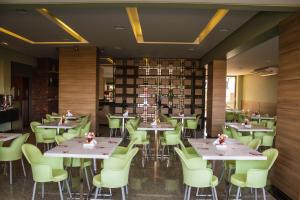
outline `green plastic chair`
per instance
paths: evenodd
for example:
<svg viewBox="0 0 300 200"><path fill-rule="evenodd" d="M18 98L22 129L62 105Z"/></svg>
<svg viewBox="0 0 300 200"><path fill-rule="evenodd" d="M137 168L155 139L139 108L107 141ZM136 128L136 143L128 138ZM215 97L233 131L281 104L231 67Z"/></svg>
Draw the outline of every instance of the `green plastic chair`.
<svg viewBox="0 0 300 200"><path fill-rule="evenodd" d="M224 126L222 126L222 132L223 134L228 136L229 138L233 138L232 134L231 129Z"/></svg>
<svg viewBox="0 0 300 200"><path fill-rule="evenodd" d="M183 143L181 139L178 139L178 142L180 146L181 151L185 154L185 157L189 159L190 158L199 157L199 156L196 150L192 147L186 147Z"/></svg>
<svg viewBox="0 0 300 200"><path fill-rule="evenodd" d="M274 129L274 132L254 132L254 136L256 139L260 139L261 141L261 146L264 147L269 148L273 147L274 140L276 133Z"/></svg>
<svg viewBox="0 0 300 200"><path fill-rule="evenodd" d="M80 159L78 158L64 158L63 162L66 169L71 168L80 168L81 164ZM87 171L87 167L91 168L90 169L91 174L92 176L95 174L93 174L91 166L92 166L92 161L89 159L84 159L83 165L84 173L85 173L86 181L89 191L90 189L90 184L88 175ZM56 140L57 145L60 145L64 143L64 142L68 140L62 136L59 135L55 137L55 142ZM69 174L70 179L71 178L71 174Z"/></svg>
<svg viewBox="0 0 300 200"><path fill-rule="evenodd" d="M85 137L85 134L89 132L90 132L91 126L91 122L89 121L83 126L82 127L80 131L80 137Z"/></svg>
<svg viewBox="0 0 300 200"><path fill-rule="evenodd" d="M232 112L225 112L225 118L226 122L233 122L234 120L234 113Z"/></svg>
<svg viewBox="0 0 300 200"><path fill-rule="evenodd" d="M186 132L188 131L192 131L194 135L194 138L198 137L197 136L197 130L199 122L199 120L201 116L199 115L195 118L197 119L190 119L186 120L186 126L184 130L184 137L186 137Z"/></svg>
<svg viewBox="0 0 300 200"><path fill-rule="evenodd" d="M24 164L22 157L22 153L21 149L22 145L26 142L30 134L29 133L25 133L27 134L22 135L17 138L13 140L9 147L0 147L0 161L7 162L9 162L10 170L10 184L12 184L12 161L20 160L22 165L24 175L26 178L26 172Z"/></svg>
<svg viewBox="0 0 300 200"><path fill-rule="evenodd" d="M252 140L252 136L251 135L243 136L242 133L238 132L233 128L230 128L233 138L246 145Z"/></svg>
<svg viewBox="0 0 300 200"><path fill-rule="evenodd" d="M121 121L120 119L116 119L112 118L108 115L106 115L107 118L110 131L110 137L113 137L114 135L117 136L117 131L121 129Z"/></svg>
<svg viewBox="0 0 300 200"><path fill-rule="evenodd" d="M68 174L66 170L64 170L63 165L63 158L59 158L47 157L43 156L40 150L35 146L31 144L23 144L22 147L22 151L27 160L31 166L34 183L33 187L32 200L36 199L35 198L36 188L37 183L42 183L42 198L44 198L44 183L51 182L57 182L58 184L59 191L60 195L60 199L63 200L63 195L62 191L61 182L65 181L68 191L70 198L72 198L69 185L67 180L68 176Z"/></svg>
<svg viewBox="0 0 300 200"><path fill-rule="evenodd" d="M149 159L149 158L151 154L150 142L150 138L147 135L147 131L139 131L133 128L131 123L126 122L125 126L129 134L130 141L135 140L135 144L137 145L141 145L143 146L143 150L142 152L143 158ZM142 164L144 167L144 159L142 159Z"/></svg>
<svg viewBox="0 0 300 200"><path fill-rule="evenodd" d="M135 139L131 140L127 147L119 146L117 146L115 150L113 152L111 156L114 157L124 158L125 155L136 145L137 141L136 137Z"/></svg>
<svg viewBox="0 0 300 200"><path fill-rule="evenodd" d="M78 127L70 129L68 129L68 131L62 134L63 137L67 139L71 139L76 137L80 137L81 135L81 128L82 130L81 126L78 126Z"/></svg>
<svg viewBox="0 0 300 200"><path fill-rule="evenodd" d="M128 184L128 180L130 168L130 165L132 160L137 153L138 152L138 148L134 148L128 152L126 157L121 159L122 158L111 157L106 160L104 160L104 167L98 175L94 176L93 181L93 185L96 187L95 196L94 198L97 199L98 193L100 188L121 188L122 194L122 200L126 200L126 187Z"/></svg>
<svg viewBox="0 0 300 200"><path fill-rule="evenodd" d="M262 154L267 157L267 160L259 161L236 161L236 169L235 174L232 175L230 180L231 184L238 187L236 197L238 200L240 196L240 192L241 188L254 188L255 190L255 199L257 199L257 189L262 189L263 193L264 199L266 199L265 191L265 187L267 183L267 179L268 173L271 168L276 160L278 156L278 150L276 149L267 149L269 150L265 150ZM230 195L231 186L228 194Z"/></svg>
<svg viewBox="0 0 300 200"><path fill-rule="evenodd" d="M211 169L207 168L207 161L202 159L199 157L192 158L188 159L185 155L179 148L175 147L176 152L180 158L181 163L183 171L183 182L186 186L184 199L189 200L190 198L191 189L192 187L199 188L205 188L210 187L212 191L212 195L213 199L217 199L217 193L215 188L218 184L218 179L217 177L213 175L213 171Z"/></svg>
<svg viewBox="0 0 300 200"><path fill-rule="evenodd" d="M160 145L162 146L161 149L161 160L163 160L165 154L164 154L166 146L168 149L168 162L169 164L170 155L169 151L169 147L172 146L179 145L179 141L181 137L182 125L181 123L178 123L173 131L164 131L163 133L163 137L160 137Z"/></svg>
<svg viewBox="0 0 300 200"><path fill-rule="evenodd" d="M52 122L56 120L51 116L53 115L47 114L46 115L46 120L48 120L48 122Z"/></svg>
<svg viewBox="0 0 300 200"><path fill-rule="evenodd" d="M44 145L44 152L45 150L45 149L49 149L51 144L55 143L56 129L50 129L38 128L37 126L41 124L41 123L34 121L30 123L31 129L32 131L35 135L36 141L36 145L38 145L40 143ZM46 148L45 147L46 145Z"/></svg>
<svg viewBox="0 0 300 200"><path fill-rule="evenodd" d="M237 120L239 123L243 123L244 122L246 118L245 113L238 113L237 116Z"/></svg>

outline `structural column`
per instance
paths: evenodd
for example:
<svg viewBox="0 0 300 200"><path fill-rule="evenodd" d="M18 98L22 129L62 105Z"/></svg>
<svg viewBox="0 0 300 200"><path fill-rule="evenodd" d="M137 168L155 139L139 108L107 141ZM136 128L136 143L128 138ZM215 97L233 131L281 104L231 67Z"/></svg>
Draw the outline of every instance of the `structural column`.
<svg viewBox="0 0 300 200"><path fill-rule="evenodd" d="M67 110L71 110L72 113L90 115L92 124L91 130L95 131L97 129L96 122L98 98L98 85L99 87L98 80L97 57L97 47L67 47L59 49L59 113L66 113Z"/></svg>
<svg viewBox="0 0 300 200"><path fill-rule="evenodd" d="M279 38L279 71L278 76L277 123L276 147L279 151L279 155L274 167L272 174L272 184L274 185L294 200L300 200L300 194L299 186L300 180L300 136L299 138L300 125L299 121L300 117L300 43L300 13L287 19L279 24L280 35Z"/></svg>
<svg viewBox="0 0 300 200"><path fill-rule="evenodd" d="M226 60L214 60L208 64L208 74L207 97L207 119L206 130L209 137L216 137L221 131L221 126L224 125L225 119L226 97L226 72L227 74L226 65Z"/></svg>

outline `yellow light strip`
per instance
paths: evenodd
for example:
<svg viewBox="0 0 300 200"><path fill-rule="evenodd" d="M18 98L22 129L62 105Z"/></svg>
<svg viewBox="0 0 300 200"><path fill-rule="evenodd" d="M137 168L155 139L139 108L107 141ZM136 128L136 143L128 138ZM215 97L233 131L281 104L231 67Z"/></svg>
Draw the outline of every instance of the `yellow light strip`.
<svg viewBox="0 0 300 200"><path fill-rule="evenodd" d="M45 8L40 8L42 9L37 9L38 12L47 18L51 21L53 22L68 33L73 37L79 41L79 42L84 43L88 43L88 41L86 40L70 27L54 15Z"/></svg>
<svg viewBox="0 0 300 200"><path fill-rule="evenodd" d="M133 32L137 42L139 43L143 43L144 41L143 37L142 30L139 18L138 11L136 7L128 7L126 8L127 14L128 16L130 21Z"/></svg>
<svg viewBox="0 0 300 200"><path fill-rule="evenodd" d="M25 37L6 29L2 27L0 27L0 32L2 32L18 39L31 44L38 44L42 45L46 44L51 45L57 44L61 45L66 44L85 44L89 42L82 37L70 27L51 13L46 9L44 8L40 8L42 9L37 9L38 12L49 19L60 27L73 37L79 41L73 42L49 42L39 42L33 41Z"/></svg>
<svg viewBox="0 0 300 200"><path fill-rule="evenodd" d="M206 26L201 32L194 42L194 43L199 44L204 40L207 36L215 27L225 16L229 11L228 9L219 9L215 14L210 20Z"/></svg>
<svg viewBox="0 0 300 200"><path fill-rule="evenodd" d="M142 31L141 24L139 18L138 9L135 7L127 7L126 9L129 20L134 34L136 39L137 43L146 44L170 44L191 45L195 45L200 44L215 27L225 16L229 11L228 9L219 9L210 20L203 30L200 33L194 42L184 42L168 41L164 42L164 41L160 42L156 41L144 41Z"/></svg>
<svg viewBox="0 0 300 200"><path fill-rule="evenodd" d="M16 38L31 44L35 44L34 43L33 41L26 38L22 36L8 30L2 27L0 27L0 32L2 32Z"/></svg>

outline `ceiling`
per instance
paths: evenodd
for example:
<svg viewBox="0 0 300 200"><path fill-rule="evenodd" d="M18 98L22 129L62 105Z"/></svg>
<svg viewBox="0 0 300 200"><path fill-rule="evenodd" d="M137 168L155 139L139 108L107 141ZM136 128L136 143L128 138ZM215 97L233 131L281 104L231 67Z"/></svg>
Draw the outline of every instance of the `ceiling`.
<svg viewBox="0 0 300 200"><path fill-rule="evenodd" d="M47 9L57 17L73 29L89 42L89 45L94 45L104 50L104 56L115 57L156 57L199 58L210 50L247 21L257 13L257 11L237 10L231 10L221 21L208 35L203 42L198 45L190 44L183 45L165 44L137 44L124 6L59 6L52 6ZM193 42L197 36L216 12L218 9L206 9L190 7L186 6L182 7L176 7L140 6L138 10L142 29L145 40L189 42ZM75 41L71 36L51 21L46 18L35 10L42 6L27 6L23 11L21 7L8 6L0 8L0 26L34 41ZM29 44L0 32L0 42L4 42L8 43L8 47L27 54L38 57L57 57L57 47L66 45L47 45ZM115 30L114 26L120 26L125 27L125 30Z"/></svg>
<svg viewBox="0 0 300 200"><path fill-rule="evenodd" d="M230 75L243 75L248 74L254 70L255 69L265 67L273 66L277 66L278 64L278 54L279 50L278 43L279 37L275 37L262 43L254 47L227 60L227 74Z"/></svg>

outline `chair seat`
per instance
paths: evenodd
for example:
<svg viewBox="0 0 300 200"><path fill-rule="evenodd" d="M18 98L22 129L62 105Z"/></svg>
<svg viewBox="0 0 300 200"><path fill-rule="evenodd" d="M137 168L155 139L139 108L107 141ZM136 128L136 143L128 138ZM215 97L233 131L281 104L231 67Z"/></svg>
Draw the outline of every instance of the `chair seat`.
<svg viewBox="0 0 300 200"><path fill-rule="evenodd" d="M64 161L64 165L68 167L80 167L80 159L78 158L73 158L72 162L72 166L71 163L71 158L65 158ZM84 159L83 167L86 168L84 167L90 166L92 165L92 161L89 159Z"/></svg>
<svg viewBox="0 0 300 200"><path fill-rule="evenodd" d="M246 179L247 175L245 174L233 174L231 177L231 183L236 186L241 187L246 187Z"/></svg>
<svg viewBox="0 0 300 200"><path fill-rule="evenodd" d="M55 143L55 139L54 138L52 139L44 139L43 143L50 144L51 143Z"/></svg>
<svg viewBox="0 0 300 200"><path fill-rule="evenodd" d="M54 169L52 170L53 182L59 182L64 180L67 179L68 175L67 171L63 169Z"/></svg>
<svg viewBox="0 0 300 200"><path fill-rule="evenodd" d="M115 187L111 185L109 186L102 182L101 176L101 172L100 174L94 176L93 179L93 185L98 188L104 187L105 188L109 188L107 187L112 188L120 188L120 186Z"/></svg>

